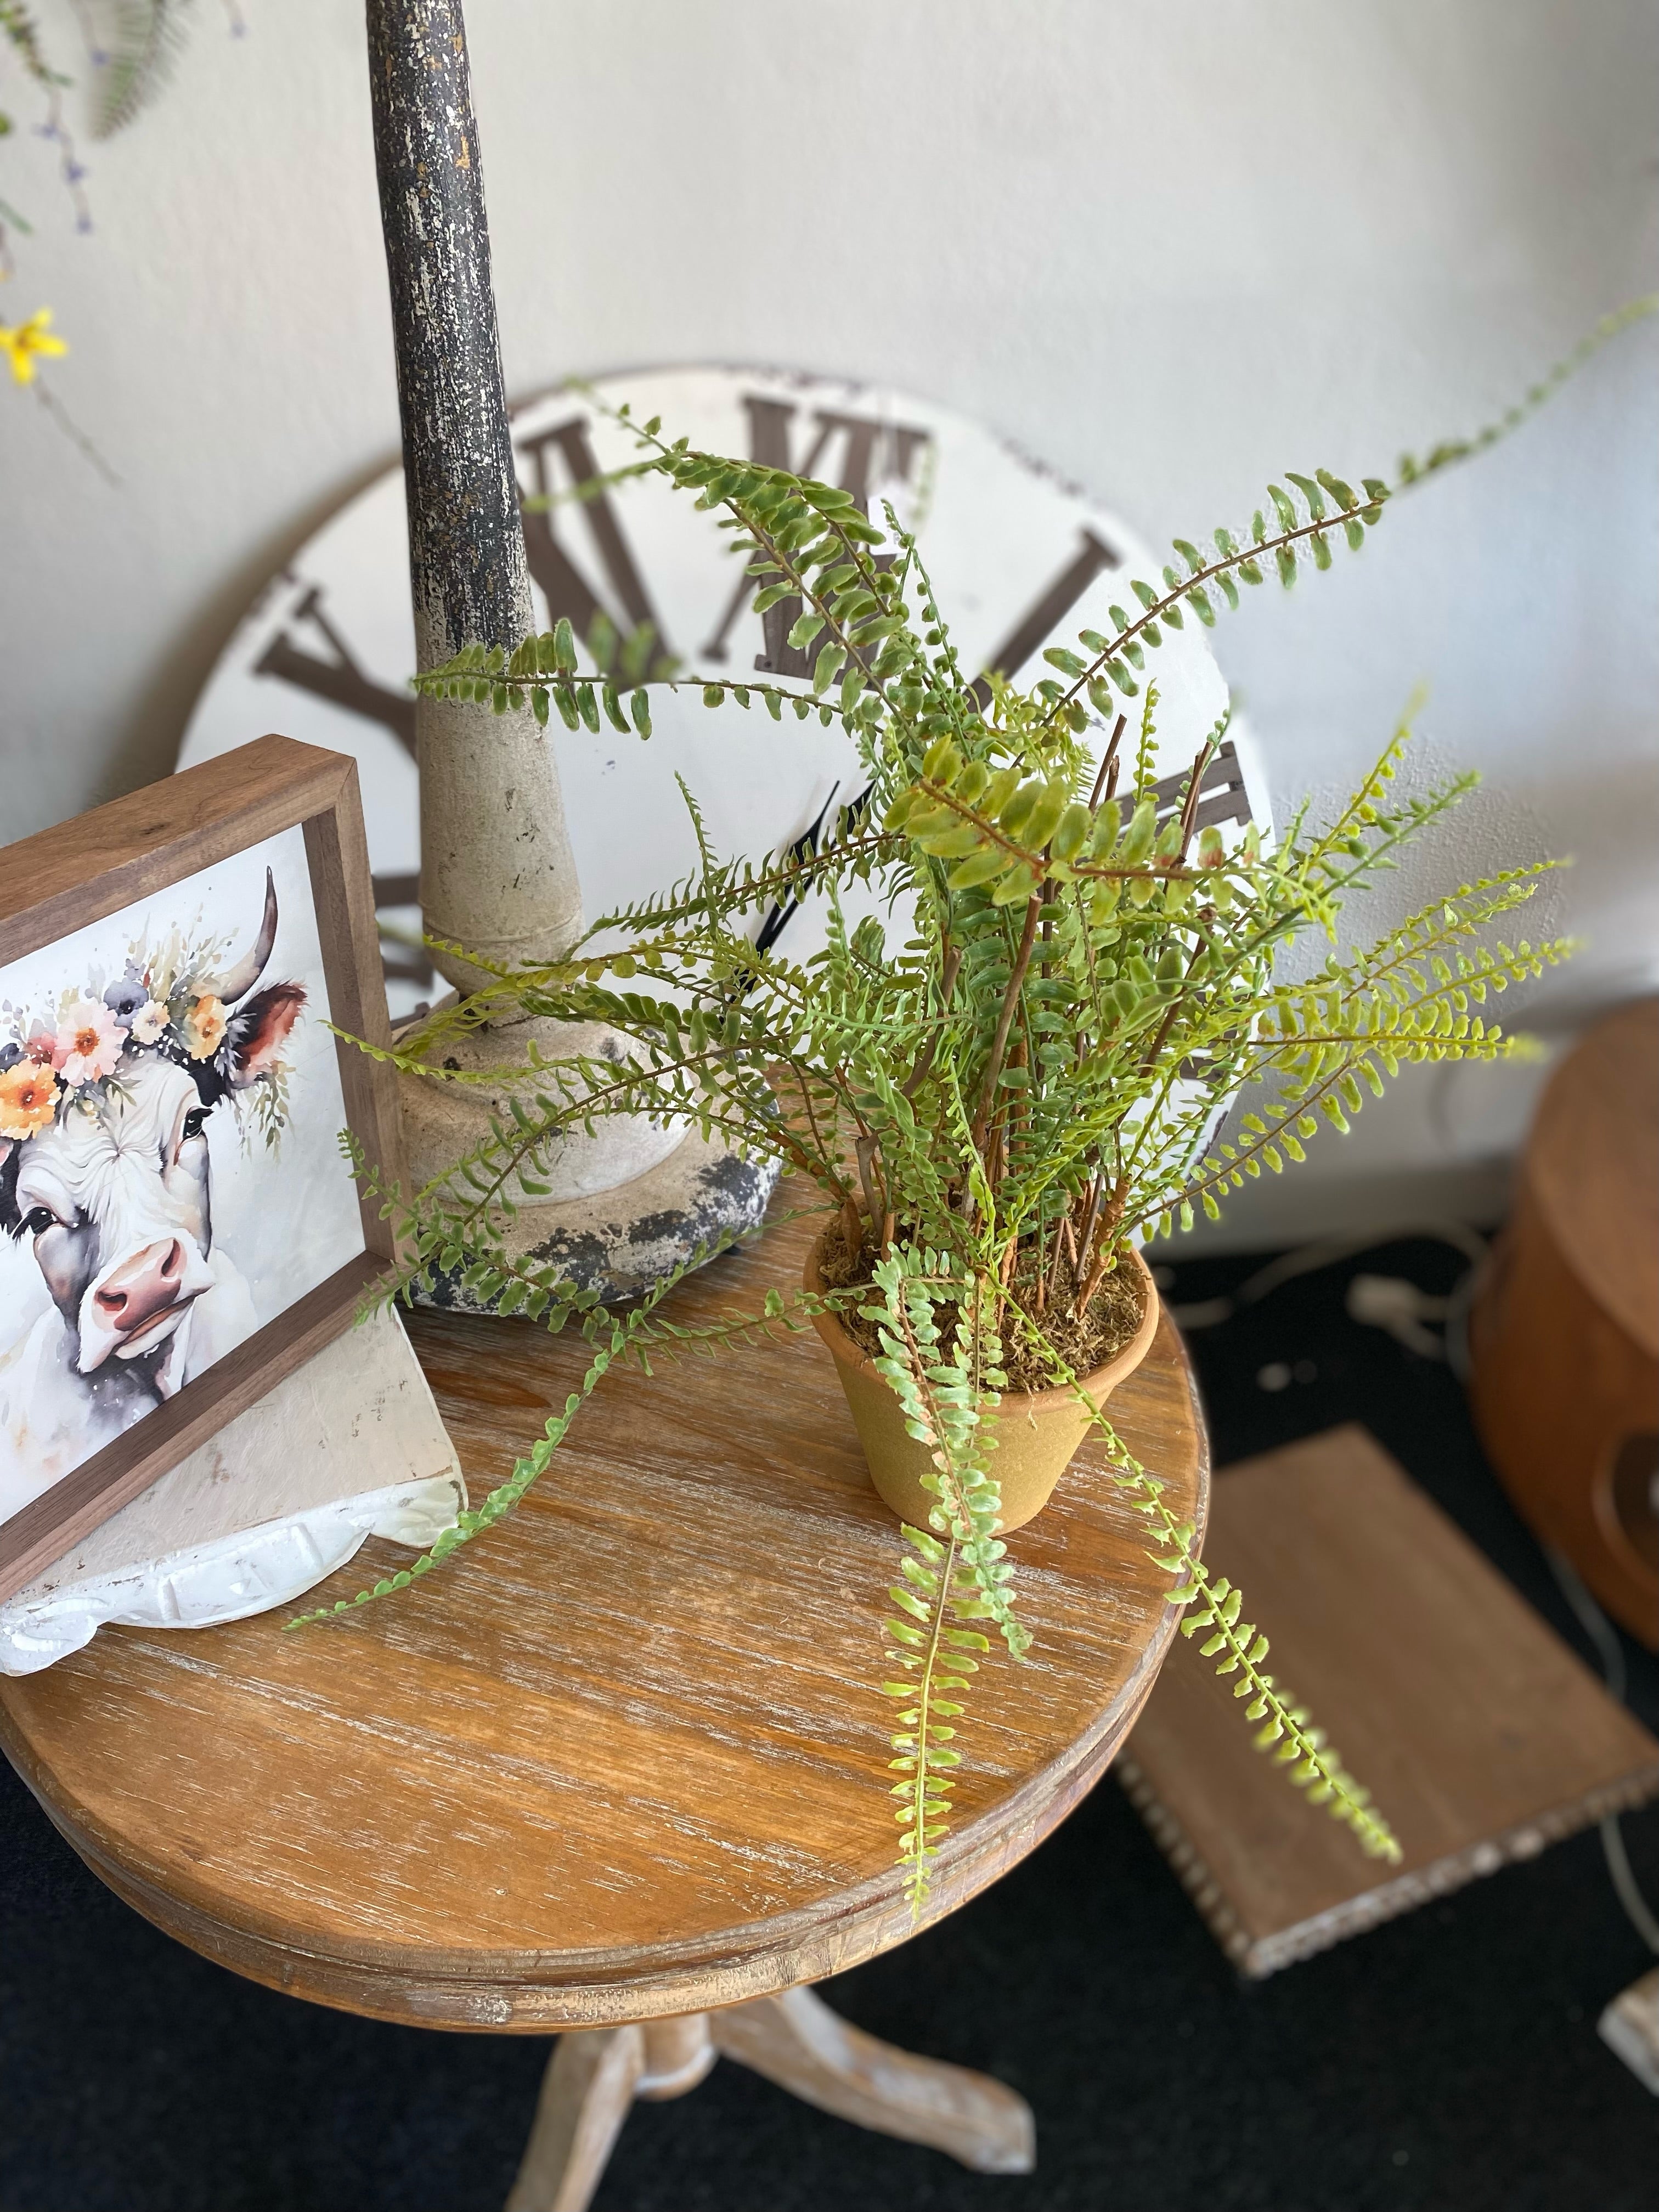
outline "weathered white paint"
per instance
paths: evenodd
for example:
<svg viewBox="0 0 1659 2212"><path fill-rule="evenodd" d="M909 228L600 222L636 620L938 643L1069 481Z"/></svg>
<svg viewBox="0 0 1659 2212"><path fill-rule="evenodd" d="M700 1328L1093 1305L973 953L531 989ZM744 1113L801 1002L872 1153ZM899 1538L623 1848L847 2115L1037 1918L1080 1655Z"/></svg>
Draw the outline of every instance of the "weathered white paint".
<svg viewBox="0 0 1659 2212"><path fill-rule="evenodd" d="M999 0L850 1L830 19L806 0L732 0L717 9L490 0L471 20L509 391L533 391L562 373L678 358L771 359L904 385L982 417L1079 478L1155 538L1247 514L1267 474L1321 460L1349 473L1486 417L1607 305L1653 282L1659 21L1642 0L1462 0L1174 2L1158 12L1097 0L1012 11ZM38 217L6 313L49 300L75 347L53 386L123 472L125 490L110 493L21 393L0 394L0 471L30 556L9 576L5 833L18 834L167 769L191 697L252 592L344 490L396 451L396 410L358 13L323 0L285 0L236 45L199 26L166 111L92 159L96 234L76 240L44 146L20 132L8 149L8 194ZM1659 396L1652 338L1638 337L1506 450L1396 514L1366 556L1281 605L1263 594L1218 640L1269 756L1275 804L1355 775L1415 681L1431 681L1435 756L1488 771L1487 804L1399 880L1401 903L1500 852L1576 851L1555 911L1590 943L1545 1003L1563 1024L1651 977L1659 930L1653 597L1659 522L1650 461ZM1432 1176L1442 1202L1469 1190L1467 1159L1437 1134L1425 1084L1366 1114L1355 1142L1249 1194L1258 1241L1296 1204L1340 1222L1358 1176L1382 1205L1401 1175ZM830 217L834 179L881 175L882 223ZM741 150L720 150L721 118L740 118Z"/></svg>

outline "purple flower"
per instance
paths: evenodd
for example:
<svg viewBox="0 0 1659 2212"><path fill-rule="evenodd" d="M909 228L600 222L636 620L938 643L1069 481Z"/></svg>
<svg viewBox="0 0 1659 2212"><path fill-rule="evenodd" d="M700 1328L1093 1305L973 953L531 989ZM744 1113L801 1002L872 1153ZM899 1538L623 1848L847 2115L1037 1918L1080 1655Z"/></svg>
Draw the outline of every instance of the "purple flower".
<svg viewBox="0 0 1659 2212"><path fill-rule="evenodd" d="M148 1001L150 994L142 984L129 977L107 987L103 994L104 1003L122 1027L131 1028L134 1018Z"/></svg>

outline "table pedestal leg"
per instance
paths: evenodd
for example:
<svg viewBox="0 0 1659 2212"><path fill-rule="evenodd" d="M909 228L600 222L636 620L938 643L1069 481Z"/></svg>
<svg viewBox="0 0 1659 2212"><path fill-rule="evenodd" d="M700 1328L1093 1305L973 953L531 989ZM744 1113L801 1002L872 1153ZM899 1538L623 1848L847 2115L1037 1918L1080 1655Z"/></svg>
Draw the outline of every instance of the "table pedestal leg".
<svg viewBox="0 0 1659 2212"><path fill-rule="evenodd" d="M504 2212L585 2212L628 2113L643 2064L643 2038L640 2027L630 2025L617 2028L561 2035L544 2078L532 2129Z"/></svg>
<svg viewBox="0 0 1659 2212"><path fill-rule="evenodd" d="M811 2103L866 2128L939 2148L975 2171L1026 2173L1035 2165L1035 2125L1030 2108L1018 2094L988 2075L896 2048L844 2021L809 1986L720 2010L709 2017L714 2048Z"/></svg>
<svg viewBox="0 0 1659 2212"><path fill-rule="evenodd" d="M561 2035L544 2080L532 2130L506 2212L586 2212L634 2097L661 2099L684 2094L703 2078L718 2053L750 2068L806 2101L869 2129L941 2149L977 2172L1029 2172L1035 2164L1034 2116L1022 2097L987 2075L901 2051L842 2021L811 1989L804 1987L707 2014Z"/></svg>
<svg viewBox="0 0 1659 2212"><path fill-rule="evenodd" d="M632 2102L637 2097L657 2100L684 2094L704 2078L716 2059L707 2014L699 2014L644 2024L562 2034L545 2073L530 2137L504 2212L586 2212Z"/></svg>

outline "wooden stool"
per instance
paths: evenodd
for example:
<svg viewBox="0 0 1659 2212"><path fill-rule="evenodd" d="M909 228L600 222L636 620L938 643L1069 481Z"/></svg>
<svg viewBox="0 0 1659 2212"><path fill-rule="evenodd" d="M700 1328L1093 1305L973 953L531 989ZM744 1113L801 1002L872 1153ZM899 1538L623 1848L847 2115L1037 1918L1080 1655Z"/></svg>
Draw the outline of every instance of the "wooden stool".
<svg viewBox="0 0 1659 2212"><path fill-rule="evenodd" d="M1550 1079L1526 1149L1510 1222L1470 1313L1470 1399L1486 1452L1516 1507L1540 1536L1567 1555L1602 1605L1650 1649L1659 1650L1659 1000L1629 1006L1594 1027Z"/></svg>
<svg viewBox="0 0 1659 2212"><path fill-rule="evenodd" d="M1028 2171L1034 2130L1024 2100L986 2077L894 2050L841 2021L808 1987L914 1933L894 1854L881 1621L899 1556L896 1528L873 1494L831 1364L811 1334L737 1356L609 1377L518 1513L437 1574L331 1626L284 1634L279 1615L189 1634L112 1630L49 1673L0 1686L0 1743L87 1864L137 1910L193 1948L270 1987L386 2021L478 2032L565 2034L551 2059L513 2212L580 2212L634 2098L682 2094L724 2053L858 2124L940 2148L983 2172ZM1046 1512L1010 1541L1034 1647L1024 1666L994 1655L977 1679L951 1832L939 1860L929 1921L954 1910L1027 1855L1101 1778L1150 1690L1176 1624L1142 1527L1086 1447ZM580 1373L583 1347L525 1324L419 1313L410 1330L476 1494L499 1480ZM1112 1401L1125 1439L1201 1526L1208 1500L1205 1437L1181 1342L1166 1320L1146 1365ZM811 1223L793 1223L680 1288L672 1311L687 1324L758 1307L769 1286L798 1284ZM329 1600L394 1569L373 1545L319 1593Z"/></svg>

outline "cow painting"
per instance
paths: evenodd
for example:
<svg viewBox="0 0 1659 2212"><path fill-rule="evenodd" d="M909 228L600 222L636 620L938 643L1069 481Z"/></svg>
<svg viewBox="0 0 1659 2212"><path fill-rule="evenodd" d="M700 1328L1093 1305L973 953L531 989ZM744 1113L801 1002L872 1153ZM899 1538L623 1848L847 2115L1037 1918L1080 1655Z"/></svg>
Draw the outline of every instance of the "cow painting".
<svg viewBox="0 0 1659 2212"><path fill-rule="evenodd" d="M0 1044L0 1231L32 1252L51 1302L9 1350L0 1343L0 1518L174 1395L261 1325L247 1282L215 1236L207 1124L225 1102L259 1105L267 1139L281 1131L285 1048L307 995L295 981L263 981L279 920L274 878L267 868L264 913L251 947L221 973L192 969L191 949L173 939L155 956L136 946L122 975L99 993L69 994L51 1018Z"/></svg>

